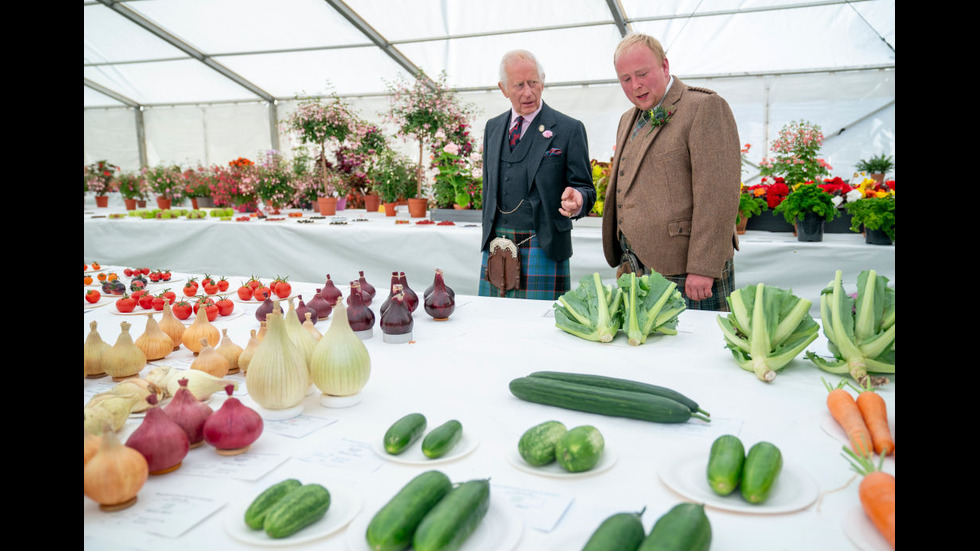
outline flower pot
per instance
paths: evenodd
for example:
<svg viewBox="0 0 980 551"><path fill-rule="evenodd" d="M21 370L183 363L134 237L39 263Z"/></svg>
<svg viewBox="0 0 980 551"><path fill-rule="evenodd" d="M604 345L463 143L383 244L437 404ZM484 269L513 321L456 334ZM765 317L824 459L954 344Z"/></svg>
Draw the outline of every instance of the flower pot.
<svg viewBox="0 0 980 551"><path fill-rule="evenodd" d="M136 202L136 207L139 208L145 208L146 206L146 200L142 199L138 199Z"/></svg>
<svg viewBox="0 0 980 551"><path fill-rule="evenodd" d="M365 207L366 212L378 212L380 204L380 196L376 194L366 194L364 197Z"/></svg>
<svg viewBox="0 0 980 551"><path fill-rule="evenodd" d="M466 205L459 205L458 203L454 203L454 209L459 210L464 210L471 209L471 203L467 203Z"/></svg>
<svg viewBox="0 0 980 551"><path fill-rule="evenodd" d="M193 210L197 210L199 208L198 203L198 198L196 197L191 197L191 206Z"/></svg>
<svg viewBox="0 0 980 551"><path fill-rule="evenodd" d="M883 184L885 175L884 173L870 173L869 176L870 178L879 184Z"/></svg>
<svg viewBox="0 0 980 551"><path fill-rule="evenodd" d="M746 233L746 229L748 224L749 217L742 213L739 213L739 221L736 226L737 233L742 234Z"/></svg>
<svg viewBox="0 0 980 551"><path fill-rule="evenodd" d="M775 213L770 209L750 218L747 224L746 229L761 231L780 232L793 232L793 225L785 221L784 216L780 213Z"/></svg>
<svg viewBox="0 0 980 551"><path fill-rule="evenodd" d="M106 208L108 205L108 196L104 195L97 195L95 198L96 202L96 206L100 208Z"/></svg>
<svg viewBox="0 0 980 551"><path fill-rule="evenodd" d="M124 201L125 208L128 210L135 210L137 207L137 201L138 200L134 199L125 198Z"/></svg>
<svg viewBox="0 0 980 551"><path fill-rule="evenodd" d="M425 217L426 213L428 200L425 198L408 198L408 208L410 217L415 218Z"/></svg>
<svg viewBox="0 0 980 551"><path fill-rule="evenodd" d="M320 214L324 216L331 216L336 214L338 198L334 197L319 197L317 202L318 202Z"/></svg>
<svg viewBox="0 0 980 551"><path fill-rule="evenodd" d="M171 208L172 200L167 198L157 197L156 200L159 209L166 210Z"/></svg>
<svg viewBox="0 0 980 551"><path fill-rule="evenodd" d="M336 211L345 210L346 205L347 201L347 197L341 197L337 199L336 207Z"/></svg>
<svg viewBox="0 0 980 551"><path fill-rule="evenodd" d="M891 245L892 241L885 231L879 229L873 230L869 229L865 229L865 238L867 244L878 245Z"/></svg>
<svg viewBox="0 0 980 551"><path fill-rule="evenodd" d="M215 206L214 202L213 197L209 196L206 196L197 198L197 208L212 208Z"/></svg>
<svg viewBox="0 0 980 551"><path fill-rule="evenodd" d="M385 215L389 217L392 217L396 215L397 202L390 203L384 203L384 207Z"/></svg>
<svg viewBox="0 0 980 551"><path fill-rule="evenodd" d="M797 235L798 241L805 242L820 242L823 238L824 218L812 212L805 213L803 220L797 220Z"/></svg>

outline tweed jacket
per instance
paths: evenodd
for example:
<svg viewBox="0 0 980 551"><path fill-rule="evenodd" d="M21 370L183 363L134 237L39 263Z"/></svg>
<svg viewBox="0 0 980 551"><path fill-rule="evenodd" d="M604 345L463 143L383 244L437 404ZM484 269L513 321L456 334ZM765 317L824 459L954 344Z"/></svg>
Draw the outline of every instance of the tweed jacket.
<svg viewBox="0 0 980 551"><path fill-rule="evenodd" d="M583 206L577 218L587 215L592 209L596 198L596 192L593 184L586 132L583 123L551 108L542 101L542 108L525 132L522 140L532 140L525 162L535 229L539 244L547 256L557 262L567 259L572 255L571 232L573 220L560 214L561 196L566 187L572 186L582 194ZM486 250L493 236L493 228L497 207L500 166L500 147L509 128L511 111L508 111L487 121L484 132L483 153L483 198L481 250Z"/></svg>
<svg viewBox="0 0 980 551"><path fill-rule="evenodd" d="M603 253L610 266L620 266L622 251L618 236L620 230L627 236L630 246L644 265L666 276L682 275L690 273L719 278L726 263L738 248L736 221L741 183L741 158L738 132L732 111L724 99L711 90L687 86L676 77L660 106L675 110L669 121L658 127L648 124L628 143L635 123L641 112L636 106L623 114L618 127L615 151L606 192L602 225Z"/></svg>

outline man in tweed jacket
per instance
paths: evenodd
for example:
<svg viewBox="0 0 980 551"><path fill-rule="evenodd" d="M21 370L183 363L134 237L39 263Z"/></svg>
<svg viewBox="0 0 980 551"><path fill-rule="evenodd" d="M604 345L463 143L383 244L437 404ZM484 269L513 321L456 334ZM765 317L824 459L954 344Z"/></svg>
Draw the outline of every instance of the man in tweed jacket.
<svg viewBox="0 0 980 551"><path fill-rule="evenodd" d="M602 237L605 258L610 266L619 267L619 272L634 270L648 272L652 269L676 282L689 308L727 310L726 296L731 292L734 279L733 256L739 245L735 226L741 182L741 160L738 131L728 102L711 90L688 86L669 73L669 63L658 40L635 32L625 37L615 51L614 64L623 91L635 107L622 115L617 132L616 148L605 198Z"/></svg>

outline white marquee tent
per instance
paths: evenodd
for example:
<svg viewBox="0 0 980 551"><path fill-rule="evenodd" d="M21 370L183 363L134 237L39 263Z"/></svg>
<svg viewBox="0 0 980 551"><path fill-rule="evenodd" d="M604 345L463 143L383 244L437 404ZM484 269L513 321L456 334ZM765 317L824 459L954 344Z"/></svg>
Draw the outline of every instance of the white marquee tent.
<svg viewBox="0 0 980 551"><path fill-rule="evenodd" d="M630 106L617 83L611 57L618 40L631 30L654 35L664 44L672 72L687 83L717 90L732 105L743 144L751 144L748 161L758 163L784 124L803 119L819 125L826 136L821 152L835 175L849 179L858 160L895 151L895 0L108 0L84 0L84 163L105 159L127 170L167 163L185 166L222 164L241 156L252 158L271 148L288 155L297 142L277 124L294 110L300 96L339 94L366 120L381 123L381 113L388 109L387 84L422 71L430 75L447 74L447 83L478 110L472 126L481 133L485 121L510 107L496 86L499 58L509 49L524 48L536 53L545 71L545 102L585 122L592 159L610 159L619 115ZM407 153L418 148L404 144Z"/></svg>

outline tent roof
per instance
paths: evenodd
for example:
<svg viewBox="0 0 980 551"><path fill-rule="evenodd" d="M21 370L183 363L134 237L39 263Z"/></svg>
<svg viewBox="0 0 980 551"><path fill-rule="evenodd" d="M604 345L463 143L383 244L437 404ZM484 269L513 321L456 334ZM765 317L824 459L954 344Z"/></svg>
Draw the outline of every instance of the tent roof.
<svg viewBox="0 0 980 551"><path fill-rule="evenodd" d="M286 100L299 96L330 94L353 96L386 94L387 84L421 69L431 77L445 72L449 86L462 90L495 89L500 56L512 48L525 48L537 54L549 86L616 83L611 59L614 48L625 32L638 31L656 36L664 44L672 71L686 78L697 78L895 68L895 0L503 0L488 2L457 0L167 0L84 1L84 107L91 108Z"/></svg>

